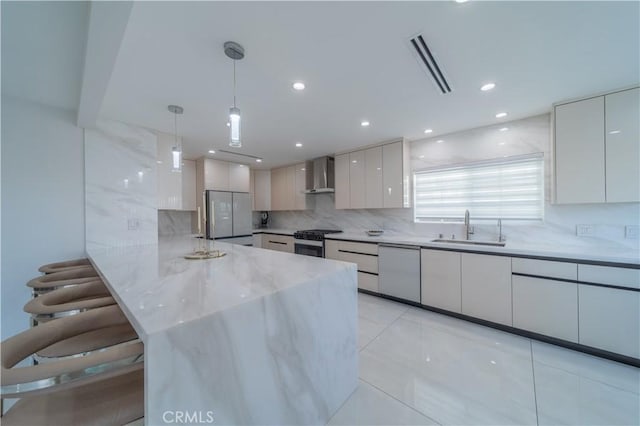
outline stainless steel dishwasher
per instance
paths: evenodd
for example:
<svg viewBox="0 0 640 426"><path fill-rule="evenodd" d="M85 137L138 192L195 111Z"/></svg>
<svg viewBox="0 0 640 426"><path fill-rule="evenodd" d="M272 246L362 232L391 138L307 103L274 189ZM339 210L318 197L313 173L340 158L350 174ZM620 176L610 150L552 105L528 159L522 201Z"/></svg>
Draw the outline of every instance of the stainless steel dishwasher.
<svg viewBox="0 0 640 426"><path fill-rule="evenodd" d="M420 273L420 248L414 246L380 243L378 253L379 279L379 289L380 293L415 302L420 302L421 298Z"/></svg>

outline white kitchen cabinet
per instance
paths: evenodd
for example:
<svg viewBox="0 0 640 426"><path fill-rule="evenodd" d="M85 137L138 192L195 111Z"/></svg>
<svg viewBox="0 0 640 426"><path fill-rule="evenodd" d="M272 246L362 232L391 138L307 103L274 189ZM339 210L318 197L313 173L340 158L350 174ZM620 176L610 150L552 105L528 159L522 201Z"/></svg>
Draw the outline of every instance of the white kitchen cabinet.
<svg viewBox="0 0 640 426"><path fill-rule="evenodd" d="M604 156L605 146L604 133L605 129L604 120L604 97L600 96L593 98L555 106L555 164L556 198L557 203L598 203L605 202L605 160Z"/></svg>
<svg viewBox="0 0 640 426"><path fill-rule="evenodd" d="M515 273L540 276L544 277L557 278L572 280L577 280L578 273L576 263L524 258L513 257L512 260L512 272Z"/></svg>
<svg viewBox="0 0 640 426"><path fill-rule="evenodd" d="M640 202L640 125L640 88L634 88L554 106L554 115L555 199L557 203Z"/></svg>
<svg viewBox="0 0 640 426"><path fill-rule="evenodd" d="M271 170L271 210L277 211L280 210L303 210L307 208L307 196L304 192L306 187L306 163L300 163L295 165L277 168Z"/></svg>
<svg viewBox="0 0 640 426"><path fill-rule="evenodd" d="M434 307L457 313L461 313L461 254L458 252L435 250L421 249L421 304Z"/></svg>
<svg viewBox="0 0 640 426"><path fill-rule="evenodd" d="M228 180L228 191L237 192L250 192L250 168L243 164L232 163L228 163L228 171L229 175Z"/></svg>
<svg viewBox="0 0 640 426"><path fill-rule="evenodd" d="M307 209L307 195L305 194L306 186L306 169L307 165L304 163L300 163L293 166L294 172L294 190L293 194L294 204L294 210L303 210Z"/></svg>
<svg viewBox="0 0 640 426"><path fill-rule="evenodd" d="M640 202L640 87L611 94L605 96L606 152L606 202Z"/></svg>
<svg viewBox="0 0 640 426"><path fill-rule="evenodd" d="M580 264L578 267L578 278L580 282L593 283L631 288L634 289L640 289L640 269L636 269L626 268L595 265Z"/></svg>
<svg viewBox="0 0 640 426"><path fill-rule="evenodd" d="M259 248L263 248L263 242L264 234L254 234L252 235L253 243L253 247Z"/></svg>
<svg viewBox="0 0 640 426"><path fill-rule="evenodd" d="M409 157L408 144L405 140L383 145L382 157L383 185L383 208L395 208L410 207L410 191L409 168Z"/></svg>
<svg viewBox="0 0 640 426"><path fill-rule="evenodd" d="M325 258L354 263L357 265L358 275L358 288L379 293L378 260L378 244L374 243L360 243L347 241L331 240L325 240Z"/></svg>
<svg viewBox="0 0 640 426"><path fill-rule="evenodd" d="M543 278L538 278L516 275L512 275L513 316L513 327L573 342L578 342L578 285L574 283Z"/></svg>
<svg viewBox="0 0 640 426"><path fill-rule="evenodd" d="M335 209L345 209L350 208L350 182L349 169L350 165L349 158L349 154L335 155Z"/></svg>
<svg viewBox="0 0 640 426"><path fill-rule="evenodd" d="M355 209L362 209L366 207L365 200L365 151L361 150L359 151L351 152L349 155L349 174L350 196L350 208Z"/></svg>
<svg viewBox="0 0 640 426"><path fill-rule="evenodd" d="M465 253L461 253L461 310L463 314L493 322L511 326L512 322L511 273L511 261L510 257Z"/></svg>
<svg viewBox="0 0 640 426"><path fill-rule="evenodd" d="M270 234L263 234L262 248L285 252L291 253L295 253L294 246L294 238L291 236L280 235Z"/></svg>
<svg viewBox="0 0 640 426"><path fill-rule="evenodd" d="M585 345L640 359L640 292L635 291L579 284L578 288L579 296L579 324L580 330L579 343Z"/></svg>
<svg viewBox="0 0 640 426"><path fill-rule="evenodd" d="M383 183L382 160L382 147L375 147L364 150L365 154L365 208L383 208Z"/></svg>
<svg viewBox="0 0 640 426"><path fill-rule="evenodd" d="M271 171L267 170L252 170L253 194L253 211L271 211Z"/></svg>
<svg viewBox="0 0 640 426"><path fill-rule="evenodd" d="M182 173L182 204L181 209L183 210L196 211L196 162L193 160L183 160Z"/></svg>
<svg viewBox="0 0 640 426"><path fill-rule="evenodd" d="M229 191L229 163L222 161L210 159L204 159L204 190L210 190Z"/></svg>

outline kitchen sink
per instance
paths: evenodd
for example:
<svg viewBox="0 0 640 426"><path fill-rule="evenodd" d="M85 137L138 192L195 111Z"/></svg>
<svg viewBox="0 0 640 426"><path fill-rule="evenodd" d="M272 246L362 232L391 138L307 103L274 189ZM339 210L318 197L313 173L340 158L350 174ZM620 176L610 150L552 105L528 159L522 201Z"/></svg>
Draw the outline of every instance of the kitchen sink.
<svg viewBox="0 0 640 426"><path fill-rule="evenodd" d="M503 241L492 241L472 240L468 240L446 239L435 239L431 242L440 243L444 243L463 244L470 245L487 246L504 247L507 243Z"/></svg>

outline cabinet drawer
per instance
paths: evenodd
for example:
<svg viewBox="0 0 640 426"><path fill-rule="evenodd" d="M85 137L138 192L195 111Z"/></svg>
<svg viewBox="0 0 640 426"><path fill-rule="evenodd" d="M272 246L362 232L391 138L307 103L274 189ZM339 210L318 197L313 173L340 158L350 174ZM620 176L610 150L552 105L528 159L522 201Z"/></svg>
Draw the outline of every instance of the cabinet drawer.
<svg viewBox="0 0 640 426"><path fill-rule="evenodd" d="M349 252L344 252L339 250L336 252L331 253L331 255L327 254L327 257L334 259L358 264L357 265L357 270L367 272L378 274L378 257L373 255L361 254Z"/></svg>
<svg viewBox="0 0 640 426"><path fill-rule="evenodd" d="M512 258L512 272L517 273L541 276L545 277L577 280L577 264L572 263L522 258Z"/></svg>
<svg viewBox="0 0 640 426"><path fill-rule="evenodd" d="M379 292L378 277L379 276L366 273L358 272L358 288L359 288L375 292Z"/></svg>
<svg viewBox="0 0 640 426"><path fill-rule="evenodd" d="M348 251L358 253L365 254L378 255L378 244L374 243L361 243L345 241L325 240L325 242L327 249L332 248L339 251Z"/></svg>
<svg viewBox="0 0 640 426"><path fill-rule="evenodd" d="M292 253L294 253L294 241L293 237L288 236L268 234L263 234L263 248L274 250Z"/></svg>
<svg viewBox="0 0 640 426"><path fill-rule="evenodd" d="M514 327L573 342L578 342L578 293L577 284L553 280L520 276L513 275L512 280L513 314L513 323Z"/></svg>
<svg viewBox="0 0 640 426"><path fill-rule="evenodd" d="M640 289L640 269L636 269L590 265L584 265L580 264L578 267L578 280L582 282L594 283L619 286L631 288Z"/></svg>

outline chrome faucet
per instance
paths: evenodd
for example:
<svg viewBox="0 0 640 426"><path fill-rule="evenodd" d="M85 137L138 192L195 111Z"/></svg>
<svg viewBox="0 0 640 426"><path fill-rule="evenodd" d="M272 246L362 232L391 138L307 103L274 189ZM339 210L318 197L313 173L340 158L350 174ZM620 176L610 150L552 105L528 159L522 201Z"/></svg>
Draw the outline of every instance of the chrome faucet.
<svg viewBox="0 0 640 426"><path fill-rule="evenodd" d="M505 237L503 236L502 229L502 223L501 219L498 219L499 234L498 238L498 242L500 242L505 241Z"/></svg>
<svg viewBox="0 0 640 426"><path fill-rule="evenodd" d="M469 235L474 233L474 229L473 228L470 224L470 214L468 208L465 212L464 220L465 232L465 239L469 241Z"/></svg>

